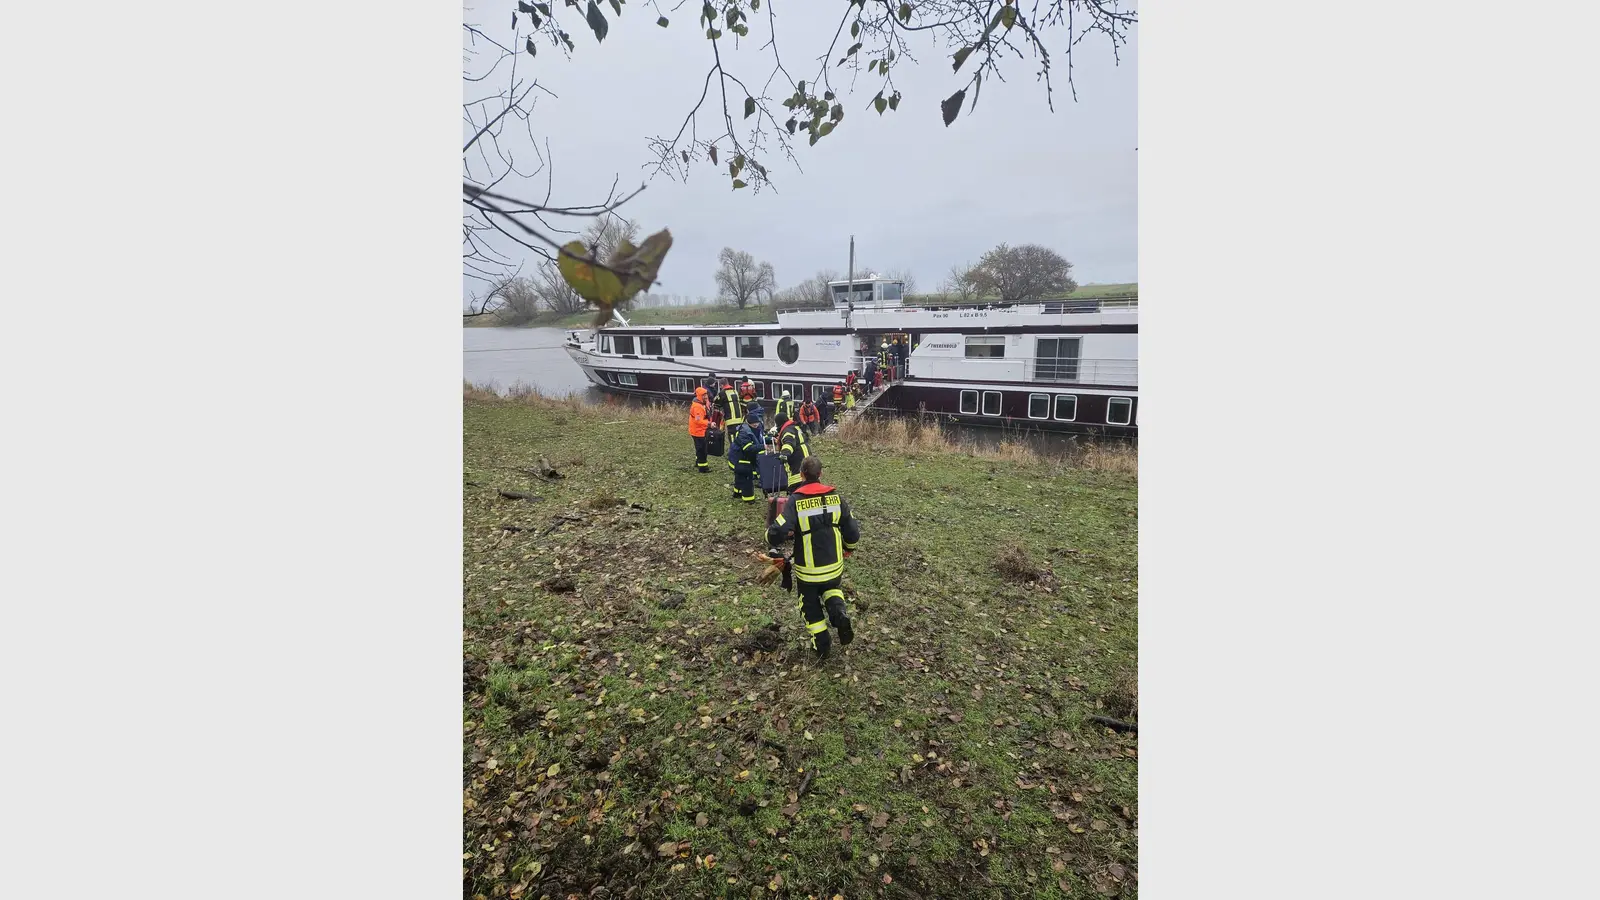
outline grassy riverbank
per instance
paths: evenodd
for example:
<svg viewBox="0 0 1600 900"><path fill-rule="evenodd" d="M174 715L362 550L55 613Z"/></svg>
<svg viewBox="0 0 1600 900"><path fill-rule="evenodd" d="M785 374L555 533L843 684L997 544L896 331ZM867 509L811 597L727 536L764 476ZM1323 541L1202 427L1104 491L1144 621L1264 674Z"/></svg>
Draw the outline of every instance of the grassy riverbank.
<svg viewBox="0 0 1600 900"><path fill-rule="evenodd" d="M743 310L727 306L701 306L653 308L633 310L624 313L631 323L642 325L773 323L777 322L775 308L768 306L751 307ZM523 327L554 327L571 328L588 327L594 316L593 310L581 313L565 315L544 313L525 323ZM1137 294L1137 283L1124 284L1082 285L1068 297L1076 299L1096 299ZM492 315L464 319L465 327L499 327L504 323ZM934 294L908 297L909 303L955 303L956 299Z"/></svg>
<svg viewBox="0 0 1600 900"><path fill-rule="evenodd" d="M696 475L681 413L468 393L465 404L465 884L467 896L562 897L604 884L614 898L637 886L636 897L1082 897L1136 894L1137 739L1090 722L1092 715L1136 716L1137 482L1124 463L1084 457L1077 466L990 451L991 458L951 452L923 434L819 438L826 480L842 487L862 522L863 540L844 577L858 639L820 668L810 657L792 596L758 583L752 554L764 547L761 510L728 498L726 463ZM506 500L499 490L525 492L539 500ZM541 457L564 477L540 478Z"/></svg>

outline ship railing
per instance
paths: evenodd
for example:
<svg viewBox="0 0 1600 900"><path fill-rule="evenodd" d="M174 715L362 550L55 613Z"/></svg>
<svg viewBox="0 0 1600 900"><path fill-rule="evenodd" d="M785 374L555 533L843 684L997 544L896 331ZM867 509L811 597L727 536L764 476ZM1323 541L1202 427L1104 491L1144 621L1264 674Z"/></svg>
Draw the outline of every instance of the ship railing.
<svg viewBox="0 0 1600 900"><path fill-rule="evenodd" d="M943 311L1038 307L1043 314L1091 314L1110 311L1138 310L1137 296L1121 298L1035 300L1016 302L992 301L976 301L968 303L916 302L889 310L895 312ZM793 308L779 311L784 312L812 311L816 308ZM857 307L857 312L872 312L881 310L873 307Z"/></svg>
<svg viewBox="0 0 1600 900"><path fill-rule="evenodd" d="M1013 381L1018 379L1018 363L1022 362L1021 380L1042 383L1076 383L1090 385L1138 385L1138 359L1121 358L1026 357L1007 356L1003 357L930 357L925 360L913 359L913 370L917 377L936 379L948 376L963 379Z"/></svg>
<svg viewBox="0 0 1600 900"><path fill-rule="evenodd" d="M1075 358L1061 357L1037 357L1028 360L1028 381L1055 383L1073 383L1115 385L1136 385L1138 381L1138 359Z"/></svg>

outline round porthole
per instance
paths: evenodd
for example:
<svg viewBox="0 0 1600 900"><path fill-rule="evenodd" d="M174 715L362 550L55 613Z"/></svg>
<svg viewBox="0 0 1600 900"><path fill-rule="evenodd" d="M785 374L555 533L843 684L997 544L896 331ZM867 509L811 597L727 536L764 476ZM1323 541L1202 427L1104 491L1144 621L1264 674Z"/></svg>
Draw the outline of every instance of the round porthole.
<svg viewBox="0 0 1600 900"><path fill-rule="evenodd" d="M787 336L780 339L777 346L777 355L784 364L792 365L798 360L798 343L792 338Z"/></svg>

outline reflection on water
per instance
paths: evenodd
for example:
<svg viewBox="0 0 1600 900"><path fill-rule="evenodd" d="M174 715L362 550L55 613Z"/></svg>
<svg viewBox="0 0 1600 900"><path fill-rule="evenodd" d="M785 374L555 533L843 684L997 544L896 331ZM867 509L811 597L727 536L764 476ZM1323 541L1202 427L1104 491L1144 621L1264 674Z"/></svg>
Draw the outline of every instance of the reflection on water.
<svg viewBox="0 0 1600 900"><path fill-rule="evenodd" d="M578 393L597 398L602 396L562 347L567 331L555 328L464 328L464 380L470 384L503 393L515 386L524 385L546 395L558 397Z"/></svg>

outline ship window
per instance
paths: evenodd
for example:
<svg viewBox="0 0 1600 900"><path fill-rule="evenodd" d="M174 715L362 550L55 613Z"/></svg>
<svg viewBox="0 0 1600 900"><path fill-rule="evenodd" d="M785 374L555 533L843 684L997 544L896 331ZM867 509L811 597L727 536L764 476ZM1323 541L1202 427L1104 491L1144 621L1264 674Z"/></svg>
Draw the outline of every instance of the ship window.
<svg viewBox="0 0 1600 900"><path fill-rule="evenodd" d="M1035 393L1029 395L1029 401L1028 414L1030 419L1049 419L1051 403L1049 395Z"/></svg>
<svg viewBox="0 0 1600 900"><path fill-rule="evenodd" d="M764 383L759 381L751 382L753 389L755 398L760 399L766 399L765 387Z"/></svg>
<svg viewBox="0 0 1600 900"><path fill-rule="evenodd" d="M1079 372L1080 338L1039 338L1036 343L1035 380L1052 381L1077 381Z"/></svg>
<svg viewBox="0 0 1600 900"><path fill-rule="evenodd" d="M630 373L617 373L616 378L618 384L622 385L637 386L638 383L636 374Z"/></svg>
<svg viewBox="0 0 1600 900"><path fill-rule="evenodd" d="M1111 397L1108 403L1106 423L1116 425L1127 425L1131 424L1133 400L1128 397Z"/></svg>
<svg viewBox="0 0 1600 900"><path fill-rule="evenodd" d="M780 339L777 346L777 354L779 358L783 363L791 365L797 361L798 357L798 344L793 338L785 336Z"/></svg>
<svg viewBox="0 0 1600 900"><path fill-rule="evenodd" d="M815 402L821 404L825 398L831 396L831 390L829 386L817 384L811 386L811 399Z"/></svg>
<svg viewBox="0 0 1600 900"><path fill-rule="evenodd" d="M739 358L764 358L763 338L759 336L738 336L736 340L736 353Z"/></svg>
<svg viewBox="0 0 1600 900"><path fill-rule="evenodd" d="M961 414L968 415L974 415L978 414L979 402L978 392L974 390L963 390L960 394L960 400L959 409Z"/></svg>
<svg viewBox="0 0 1600 900"><path fill-rule="evenodd" d="M971 335L966 337L965 354L966 358L999 358L1005 356L1005 336Z"/></svg>
<svg viewBox="0 0 1600 900"><path fill-rule="evenodd" d="M1059 394L1055 396L1054 419L1064 421L1075 421L1076 413L1077 398L1075 395Z"/></svg>
<svg viewBox="0 0 1600 900"><path fill-rule="evenodd" d="M728 356L725 336L707 336L702 338L702 355L708 357L724 357Z"/></svg>
<svg viewBox="0 0 1600 900"><path fill-rule="evenodd" d="M791 398L797 406L805 400L804 386L799 383L782 383L774 382L773 387L774 393L781 397L782 390L790 390Z"/></svg>
<svg viewBox="0 0 1600 900"><path fill-rule="evenodd" d="M613 344L615 348L615 352L619 354L632 354L635 352L634 347L634 338L631 336L626 336L618 335L613 337Z"/></svg>
<svg viewBox="0 0 1600 900"><path fill-rule="evenodd" d="M611 339L611 335L602 335L600 338L600 352L609 354L613 352Z"/></svg>
<svg viewBox="0 0 1600 900"><path fill-rule="evenodd" d="M693 389L692 379L687 377L669 377L669 392L676 394L693 394Z"/></svg>
<svg viewBox="0 0 1600 900"><path fill-rule="evenodd" d="M897 282L895 283L887 283L883 285L883 300L901 300L903 297L903 285Z"/></svg>
<svg viewBox="0 0 1600 900"><path fill-rule="evenodd" d="M691 337L683 336L674 336L670 338L671 356L693 356L693 341Z"/></svg>
<svg viewBox="0 0 1600 900"><path fill-rule="evenodd" d="M641 337L641 355L654 356L660 357L663 353L663 342L661 337Z"/></svg>
<svg viewBox="0 0 1600 900"><path fill-rule="evenodd" d="M988 416L999 416L1001 412L1001 404L1002 396L1000 392L985 391L983 394L983 415Z"/></svg>

